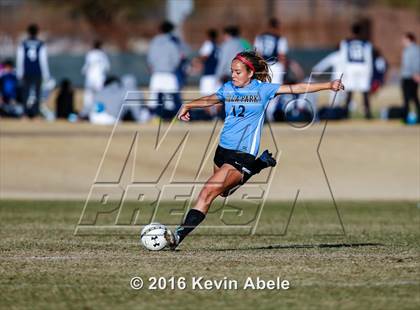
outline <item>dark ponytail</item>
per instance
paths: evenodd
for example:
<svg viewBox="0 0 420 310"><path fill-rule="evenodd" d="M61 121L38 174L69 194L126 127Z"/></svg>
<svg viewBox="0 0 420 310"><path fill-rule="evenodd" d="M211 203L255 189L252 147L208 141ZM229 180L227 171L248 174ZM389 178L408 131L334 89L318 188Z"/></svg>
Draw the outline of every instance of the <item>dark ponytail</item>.
<svg viewBox="0 0 420 310"><path fill-rule="evenodd" d="M238 54L235 58L244 63L244 64L248 71L254 71L254 78L263 82L271 82L271 78L270 71L267 61L255 51L245 51ZM248 64L249 61L252 65Z"/></svg>

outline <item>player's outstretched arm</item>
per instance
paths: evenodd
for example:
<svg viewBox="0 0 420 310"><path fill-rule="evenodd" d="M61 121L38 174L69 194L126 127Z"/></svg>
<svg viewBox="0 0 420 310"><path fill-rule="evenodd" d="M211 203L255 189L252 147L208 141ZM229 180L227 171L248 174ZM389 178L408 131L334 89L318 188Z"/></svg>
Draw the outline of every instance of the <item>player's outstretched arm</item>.
<svg viewBox="0 0 420 310"><path fill-rule="evenodd" d="M340 80L334 80L334 81L322 83L302 83L286 85L281 85L277 91L275 95L286 94L301 94L321 91L324 90L330 90L337 91L344 90L344 86Z"/></svg>
<svg viewBox="0 0 420 310"><path fill-rule="evenodd" d="M220 103L221 102L219 98L214 94L213 95L201 97L190 102L183 104L179 112L177 118L183 121L189 121L190 117L189 110L196 108L202 108L212 106Z"/></svg>

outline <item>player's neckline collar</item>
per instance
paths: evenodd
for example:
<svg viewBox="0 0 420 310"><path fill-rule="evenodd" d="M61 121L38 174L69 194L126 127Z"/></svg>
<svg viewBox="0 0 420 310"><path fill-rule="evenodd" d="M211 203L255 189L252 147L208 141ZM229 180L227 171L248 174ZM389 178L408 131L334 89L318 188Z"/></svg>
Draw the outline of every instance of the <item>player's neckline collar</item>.
<svg viewBox="0 0 420 310"><path fill-rule="evenodd" d="M235 88L239 90L243 89L247 89L255 87L258 83L259 82L255 79L252 79L250 83L243 87L237 87L232 84Z"/></svg>

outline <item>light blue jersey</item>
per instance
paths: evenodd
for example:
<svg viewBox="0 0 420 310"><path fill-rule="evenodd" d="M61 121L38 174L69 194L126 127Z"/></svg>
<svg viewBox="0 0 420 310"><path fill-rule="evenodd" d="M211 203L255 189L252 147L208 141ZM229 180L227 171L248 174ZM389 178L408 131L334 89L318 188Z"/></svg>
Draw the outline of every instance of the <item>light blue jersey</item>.
<svg viewBox="0 0 420 310"><path fill-rule="evenodd" d="M273 98L280 85L281 84L266 83L253 79L246 87L235 87L231 81L224 84L216 93L217 97L224 103L226 116L223 129L220 136L220 146L227 149L235 150L251 154L255 156L258 154L262 129L264 121L265 110L269 101Z"/></svg>

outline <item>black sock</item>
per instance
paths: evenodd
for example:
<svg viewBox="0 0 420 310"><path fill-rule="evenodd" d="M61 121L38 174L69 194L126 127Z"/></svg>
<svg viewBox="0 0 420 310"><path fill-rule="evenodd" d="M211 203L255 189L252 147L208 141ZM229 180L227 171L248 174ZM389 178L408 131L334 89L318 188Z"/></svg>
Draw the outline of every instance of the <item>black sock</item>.
<svg viewBox="0 0 420 310"><path fill-rule="evenodd" d="M180 242L191 232L204 220L205 216L205 214L198 210L194 209L190 209L187 215L183 224L176 229L176 232L180 238L179 241Z"/></svg>

